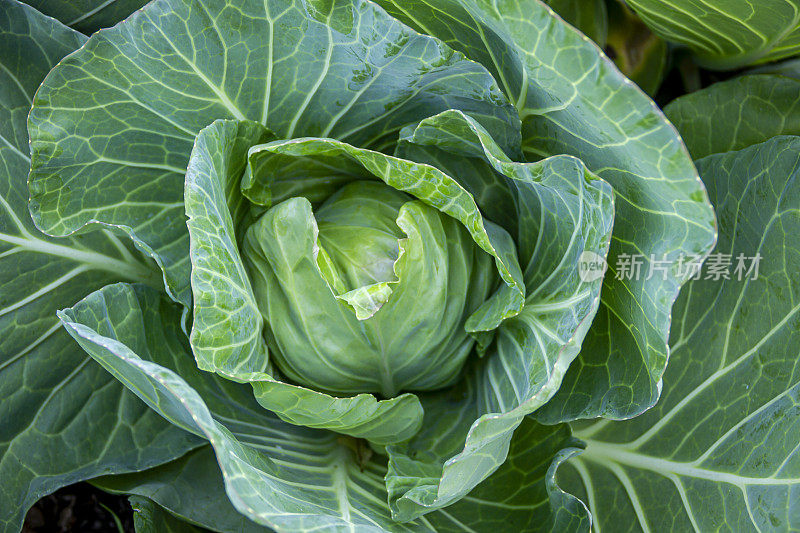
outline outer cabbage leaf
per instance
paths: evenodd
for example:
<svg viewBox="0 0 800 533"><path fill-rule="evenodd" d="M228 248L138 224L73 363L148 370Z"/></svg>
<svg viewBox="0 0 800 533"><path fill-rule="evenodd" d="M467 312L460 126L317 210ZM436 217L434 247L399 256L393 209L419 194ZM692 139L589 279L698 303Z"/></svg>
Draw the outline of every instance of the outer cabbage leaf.
<svg viewBox="0 0 800 533"><path fill-rule="evenodd" d="M187 172L185 198L191 244L193 301L194 307L191 343L199 368L220 373L235 380L252 382L261 404L289 422L306 426L330 429L353 436L366 438L381 444L407 439L416 432L422 422L422 409L415 396L406 394L378 402L371 393L341 398L284 382L274 368L268 368L268 355L263 321L255 300L250 278L243 265L238 246L252 220L249 203L239 192L240 179L246 164L248 147L273 136L262 126L253 122L217 121L201 131L196 141Z"/></svg>
<svg viewBox="0 0 800 533"><path fill-rule="evenodd" d="M384 483L385 465L358 452L357 441L329 432L290 425L263 410L255 401L249 387L197 369L180 326L180 309L153 289L116 283L92 294L71 308L58 313L67 329L87 352L157 412L174 424L207 439L212 446L223 474L226 492L234 507L249 519L277 530L325 529L329 531L351 531L355 528L380 531L432 531L423 521L399 525L390 519Z"/></svg>
<svg viewBox="0 0 800 533"><path fill-rule="evenodd" d="M774 75L748 75L715 84L707 88L678 98L665 107L665 112L670 120L676 125L694 158L699 159L715 153L739 150L778 135L800 134L800 80Z"/></svg>
<svg viewBox="0 0 800 533"><path fill-rule="evenodd" d="M468 159L474 175L458 174L479 197L485 197L479 185L488 182L494 189L500 182L513 193L518 231L516 239L528 292L522 313L504 322L486 356L466 370L466 381L454 389L420 396L426 416L421 431L407 442L386 447L390 457L387 485L394 518L404 521L457 501L497 469L506 459L512 435L525 416L544 405L557 390L566 371L576 355L599 304L600 278L582 280L577 264L586 250L602 261L608 249L614 213L611 187L588 171L579 160L566 155L533 163L516 163L507 158L482 127L463 113L448 111L403 131L400 151L450 170L450 163Z"/></svg>
<svg viewBox="0 0 800 533"><path fill-rule="evenodd" d="M463 499L448 508L430 513L425 518L438 533L478 531L483 532L502 530L527 531L578 531L587 529L589 514L582 502L558 488L554 477L558 466L581 448L565 426L542 426L526 418L518 431L509 451L509 458L500 469ZM92 482L104 490L116 493L135 494L152 501L177 516L215 531L226 533L251 533L267 531L265 527L257 525L243 517L227 501L223 479L211 447L204 447L166 465L143 472L101 478Z"/></svg>
<svg viewBox="0 0 800 533"><path fill-rule="evenodd" d="M682 292L675 306L671 361L666 373L663 397L653 409L630 421L599 422L574 433L586 442L586 451L563 466L558 476L565 488L588 503L599 529L660 531L673 530L791 531L800 528L800 450L797 437L800 432L800 371L797 348L800 343L800 256L796 237L800 229L800 137L777 137L735 152L712 155L697 162L722 224L716 253L732 255L731 279L699 279L690 283ZM757 254L761 256L756 280L748 270ZM744 271L737 272L739 254L746 258Z"/></svg>
<svg viewBox="0 0 800 533"><path fill-rule="evenodd" d="M25 0L25 2L43 13L59 20L64 24L88 35L102 28L112 26L127 17L132 13L146 4L148 0Z"/></svg>
<svg viewBox="0 0 800 533"><path fill-rule="evenodd" d="M70 305L90 291L119 280L159 282L157 270L118 236L108 232L55 240L36 230L26 209L27 195L26 178L29 166L26 118L33 94L49 69L86 40L83 36L13 0L0 0L0 219L0 409L0 531L19 531L27 508L39 498L63 486L104 473L137 470L169 461L200 443L191 435L165 422L87 357L62 329L54 312L63 306Z"/></svg>
<svg viewBox="0 0 800 533"><path fill-rule="evenodd" d="M795 55L800 51L800 3L796 0L761 0L754 2L747 0L729 0L721 2L708 2L701 0L627 0L627 2L651 28L665 39L688 46L694 53L698 62L703 66L716 69L733 69L751 64L768 62Z"/></svg>
<svg viewBox="0 0 800 533"><path fill-rule="evenodd" d="M362 145L384 144L402 125L454 106L474 114L490 127L505 131L519 119L486 70L433 38L417 34L365 0L335 2L288 0L156 0L116 27L95 33L81 50L65 59L48 75L37 95L29 122L32 149L31 210L38 227L51 235L68 235L95 221L122 227L155 251L173 296L187 307L190 301L188 235L182 222L184 175L195 134L216 119L253 119L283 138L306 135L329 136Z"/></svg>
<svg viewBox="0 0 800 533"><path fill-rule="evenodd" d="M435 36L486 66L495 76L511 101L515 102L523 121L523 151L532 158L568 153L581 158L588 168L613 186L616 202L616 219L609 256L610 269L603 287L601 307L577 361L572 365L559 394L537 416L548 423L592 416L631 417L656 403L668 355L667 346L670 308L685 277L680 275L678 265L680 256L706 257L715 240L714 215L696 171L678 135L652 101L619 72L593 43L569 26L537 0L378 0L388 11L418 29ZM624 254L642 255L646 272L652 258L666 261L668 276L641 276L639 280L616 279L617 261Z"/></svg>

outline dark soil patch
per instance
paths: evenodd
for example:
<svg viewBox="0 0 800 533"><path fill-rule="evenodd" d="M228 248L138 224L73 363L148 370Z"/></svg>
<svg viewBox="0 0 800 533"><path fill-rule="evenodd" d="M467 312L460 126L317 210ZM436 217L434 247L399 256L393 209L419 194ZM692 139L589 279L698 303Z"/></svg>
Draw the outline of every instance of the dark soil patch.
<svg viewBox="0 0 800 533"><path fill-rule="evenodd" d="M133 533L133 513L127 497L108 494L95 488L87 483L79 483L61 489L35 503L27 513L22 533ZM115 517L119 520L122 530L118 527Z"/></svg>

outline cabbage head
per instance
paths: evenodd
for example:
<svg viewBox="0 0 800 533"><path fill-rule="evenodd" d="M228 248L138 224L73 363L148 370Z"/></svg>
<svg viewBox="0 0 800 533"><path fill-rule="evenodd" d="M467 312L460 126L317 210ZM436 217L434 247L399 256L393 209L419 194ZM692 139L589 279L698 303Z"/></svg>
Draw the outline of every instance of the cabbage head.
<svg viewBox="0 0 800 533"><path fill-rule="evenodd" d="M661 393L673 302L692 273L683 264L703 261L717 239L715 215L694 164L676 130L647 96L620 73L596 45L536 0L155 0L117 24L86 37L14 0L0 0L0 50L17 83L3 86L3 184L0 394L14 422L0 432L17 459L0 461L0 528L16 529L30 503L61 486L90 478L106 490L133 495L145 531L164 531L175 517L218 531L508 531L585 529L591 514L579 497L561 490L555 471L584 447L566 423L590 418L629 419L654 406ZM658 266L657 275L627 276L618 269L631 259Z"/></svg>

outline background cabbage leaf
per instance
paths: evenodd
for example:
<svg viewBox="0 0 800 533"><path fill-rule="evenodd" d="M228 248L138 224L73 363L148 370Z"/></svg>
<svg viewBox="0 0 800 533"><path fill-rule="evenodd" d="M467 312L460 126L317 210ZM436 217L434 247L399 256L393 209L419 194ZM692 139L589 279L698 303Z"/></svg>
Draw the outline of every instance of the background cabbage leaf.
<svg viewBox="0 0 800 533"><path fill-rule="evenodd" d="M800 3L796 0L733 0L710 2L699 0L627 0L627 2L654 31L666 39L689 47L699 63L710 68L721 69L733 69L751 64L764 63L795 55L800 51Z"/></svg>
<svg viewBox="0 0 800 533"><path fill-rule="evenodd" d="M698 160L714 153L737 151L775 136L800 134L800 80L776 75L743 75L678 98L665 107L665 112L670 120L677 126L693 157Z"/></svg>

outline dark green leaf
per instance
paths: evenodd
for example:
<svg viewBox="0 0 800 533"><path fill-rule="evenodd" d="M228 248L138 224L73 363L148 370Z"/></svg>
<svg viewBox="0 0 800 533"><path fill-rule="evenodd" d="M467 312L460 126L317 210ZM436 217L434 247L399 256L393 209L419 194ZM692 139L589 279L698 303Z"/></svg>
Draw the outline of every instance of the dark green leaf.
<svg viewBox="0 0 800 533"><path fill-rule="evenodd" d="M751 145L763 142L774 136L789 134L800 134L800 80L774 75L748 75L721 82L699 91L680 97L665 107L665 112L670 120L675 124L695 159L699 159L715 153L740 150Z"/></svg>
<svg viewBox="0 0 800 533"><path fill-rule="evenodd" d="M134 512L134 526L136 533L201 533L209 531L207 530L190 524L179 519L165 510L150 499L132 495L129 499Z"/></svg>
<svg viewBox="0 0 800 533"><path fill-rule="evenodd" d="M425 515L428 521L438 533L516 531L588 531L589 513L581 502L558 487L554 476L561 463L581 449L565 426L542 426L527 418L519 428L511 445L508 459L500 469L459 502L447 508ZM224 484L213 450L208 445L168 464L144 472L99 478L92 483L109 492L136 494L186 520L223 533L255 533L269 530L246 519L228 502Z"/></svg>
<svg viewBox="0 0 800 533"><path fill-rule="evenodd" d="M0 399L0 531L18 531L28 507L39 498L63 486L104 473L137 470L169 461L199 443L189 434L166 423L92 361L62 329L55 314L58 309L71 304L104 284L124 279L161 283L156 270L123 239L108 231L62 239L47 238L32 225L26 206L28 193L26 185L29 164L26 119L34 92L49 69L86 40L83 36L13 0L0 0Z"/></svg>
<svg viewBox="0 0 800 533"><path fill-rule="evenodd" d="M88 35L102 28L112 26L127 17L132 13L146 4L150 0L26 0L24 1L46 15L56 18L64 24Z"/></svg>
<svg viewBox="0 0 800 533"><path fill-rule="evenodd" d="M574 433L586 443L586 451L568 462L559 477L563 487L587 502L599 529L618 531L793 531L800 528L800 446L800 367L797 362L800 339L800 256L796 242L800 227L800 137L780 137L737 151L710 156L697 163L721 222L719 242L700 278L686 286L675 305L670 364L665 372L663 397L653 409L629 421L595 423ZM706 279L713 263L722 266L730 259L729 279ZM757 276L747 271L760 253ZM716 254L728 254L715 261Z"/></svg>

